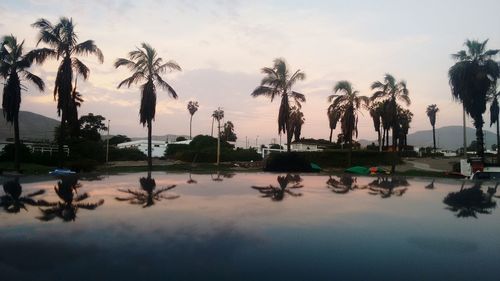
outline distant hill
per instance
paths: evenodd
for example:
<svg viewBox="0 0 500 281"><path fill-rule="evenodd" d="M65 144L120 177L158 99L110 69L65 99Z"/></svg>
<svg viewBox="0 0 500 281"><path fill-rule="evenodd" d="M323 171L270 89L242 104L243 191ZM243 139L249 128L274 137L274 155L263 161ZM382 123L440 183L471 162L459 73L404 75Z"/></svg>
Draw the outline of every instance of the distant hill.
<svg viewBox="0 0 500 281"><path fill-rule="evenodd" d="M447 126L436 129L436 145L440 148L455 150L463 146L463 126ZM416 131L408 135L408 144L418 147L433 146L432 130ZM490 131L483 130L486 148L490 149L492 144L496 144L496 134ZM467 143L469 144L476 139L475 132L477 131L473 128L466 128ZM370 145L372 142L377 143L377 140L371 141L363 139L359 141L362 146Z"/></svg>
<svg viewBox="0 0 500 281"><path fill-rule="evenodd" d="M53 140L54 132L54 128L59 125L59 121L42 115L26 111L20 111L19 115L20 129L20 135L21 139L26 140ZM6 139L13 138L13 127L11 123L7 123L1 112L0 115L0 141L5 141Z"/></svg>

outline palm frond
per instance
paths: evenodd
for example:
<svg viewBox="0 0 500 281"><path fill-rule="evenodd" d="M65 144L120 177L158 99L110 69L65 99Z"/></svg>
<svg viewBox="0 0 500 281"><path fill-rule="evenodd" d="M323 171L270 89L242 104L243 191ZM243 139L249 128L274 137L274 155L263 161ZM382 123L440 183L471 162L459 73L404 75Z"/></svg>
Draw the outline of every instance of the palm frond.
<svg viewBox="0 0 500 281"><path fill-rule="evenodd" d="M166 90L169 95L175 99L177 99L177 94L173 88L165 81L163 80L159 74L156 74L155 77L158 84L162 89Z"/></svg>
<svg viewBox="0 0 500 281"><path fill-rule="evenodd" d="M88 77L90 72L90 69L82 62L78 59L76 58L72 58L72 67L75 69L76 73L82 75L85 81Z"/></svg>
<svg viewBox="0 0 500 281"><path fill-rule="evenodd" d="M104 59L104 57L102 51L96 46L94 41L92 40L88 40L74 46L73 52L78 55L96 55L100 63L103 63Z"/></svg>
<svg viewBox="0 0 500 281"><path fill-rule="evenodd" d="M28 71L24 70L22 73L24 74L26 80L27 80L33 83L40 91L44 91L45 87L45 83L44 82L41 78L36 75L35 75Z"/></svg>

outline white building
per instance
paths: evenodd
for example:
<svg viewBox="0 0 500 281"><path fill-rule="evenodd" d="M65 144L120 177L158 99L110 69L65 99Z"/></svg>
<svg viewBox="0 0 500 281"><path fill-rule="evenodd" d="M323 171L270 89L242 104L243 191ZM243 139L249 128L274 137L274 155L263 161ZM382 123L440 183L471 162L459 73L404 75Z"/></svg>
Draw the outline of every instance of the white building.
<svg viewBox="0 0 500 281"><path fill-rule="evenodd" d="M148 143L147 139L142 139L144 140L139 140L122 143L118 144L117 147L120 148L136 148L142 152L146 155L147 155L148 147ZM165 154L168 144L166 141L158 141L152 140L152 157L163 157ZM172 142L171 144L188 144L192 141L188 140L184 140L186 141Z"/></svg>

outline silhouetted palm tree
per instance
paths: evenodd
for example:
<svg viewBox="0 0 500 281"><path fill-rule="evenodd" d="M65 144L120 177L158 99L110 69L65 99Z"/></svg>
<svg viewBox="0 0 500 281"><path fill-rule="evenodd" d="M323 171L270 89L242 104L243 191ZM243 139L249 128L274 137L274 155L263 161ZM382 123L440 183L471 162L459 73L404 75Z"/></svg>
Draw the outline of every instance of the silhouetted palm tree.
<svg viewBox="0 0 500 281"><path fill-rule="evenodd" d="M430 123L432 127L433 139L433 144L434 154L436 151L436 145L435 130L436 116L439 109L436 104L431 104L433 105L429 105L426 110L426 113L429 119Z"/></svg>
<svg viewBox="0 0 500 281"><path fill-rule="evenodd" d="M129 195L128 197L115 197L116 200L121 201L128 201L132 204L140 205L144 208L150 207L154 205L156 201L161 201L162 199L171 200L176 199L180 197L179 195L164 195L163 193L168 191L176 187L176 185L170 185L166 187L156 190L156 183L153 177L152 179L149 171L147 177L141 177L139 181L142 190L120 189L118 191L125 193Z"/></svg>
<svg viewBox="0 0 500 281"><path fill-rule="evenodd" d="M27 210L26 205L35 206L42 206L47 205L47 202L43 200L37 200L33 199L34 197L45 193L45 190L39 190L26 195L27 196L22 196L22 187L19 182L19 178L15 178L15 179L8 181L3 184L3 189L6 195L0 196L0 205L6 212L11 213L19 213L21 209Z"/></svg>
<svg viewBox="0 0 500 281"><path fill-rule="evenodd" d="M344 142L348 144L349 150L348 165L351 166L351 160L352 142L353 136L357 138L358 134L357 126L358 122L358 113L363 106L367 107L369 103L369 98L365 96L361 96L358 91L354 90L350 82L348 81L340 81L335 85L333 90L335 94L329 96L327 101L332 103L330 106L333 110L338 111L341 117L340 120L341 124L342 134L344 137Z"/></svg>
<svg viewBox="0 0 500 281"><path fill-rule="evenodd" d="M21 92L24 86L21 82L22 79L32 83L42 92L45 87L43 80L27 70L34 62L41 63L49 56L54 54L50 49L39 49L33 50L27 53L23 53L24 41L19 44L15 36L12 35L3 37L0 48L0 75L5 81L3 92L2 106L3 110L3 114L7 122L12 123L14 127L14 136L15 148L14 167L16 171L20 171L20 147L19 124L19 113L21 101Z"/></svg>
<svg viewBox="0 0 500 281"><path fill-rule="evenodd" d="M496 124L496 129L497 135L496 133L497 141L497 163L500 163L500 152L499 154L500 148L500 133L499 118L500 110L499 106L498 99L500 95L500 92L497 93L495 88L495 91L492 92L490 99L491 97L490 116L490 128L495 122Z"/></svg>
<svg viewBox="0 0 500 281"><path fill-rule="evenodd" d="M282 201L286 194L294 197L298 197L302 196L302 193L296 193L291 190L301 188L304 186L299 183L303 180L299 175L294 175L288 174L285 176L278 176L277 180L279 184L279 188L272 185L266 186L252 186L253 189L257 190L261 193L263 198L271 198L272 201ZM290 183L293 183L293 185L289 186Z"/></svg>
<svg viewBox="0 0 500 281"><path fill-rule="evenodd" d="M372 82L371 89L376 90L373 94L371 98L372 101L379 101L379 100L387 102L385 110L387 115L386 114L386 118L390 119L388 121L392 129L392 140L393 152L396 153L397 147L397 141L399 133L398 131L397 109L398 101L402 101L405 105L409 105L411 102L409 96L409 92L407 88L406 82L402 80L398 82L395 77L390 74L385 74L383 82L378 81ZM393 156L393 163L391 169L391 173L395 173L396 159L397 157Z"/></svg>
<svg viewBox="0 0 500 281"><path fill-rule="evenodd" d="M330 130L329 141L332 142L332 138L333 130L335 130L338 122L342 116L341 117L341 112L330 106L329 106L327 110L327 114L329 121L329 126Z"/></svg>
<svg viewBox="0 0 500 281"><path fill-rule="evenodd" d="M119 83L118 88L125 86L129 87L133 84L143 83L141 86L140 123L148 128L148 169L152 170L152 149L151 145L152 129L152 119L154 121L157 95L156 96L156 87L166 90L169 95L175 99L177 98L177 93L161 76L164 72L175 70L181 71L181 67L174 61L169 61L165 62L162 58L158 56L156 50L146 43L142 43L141 48L137 48L128 54L129 59L123 58L117 59L114 65L117 68L124 66L133 72L131 76Z"/></svg>
<svg viewBox="0 0 500 281"><path fill-rule="evenodd" d="M500 71L498 63L492 59L498 54L499 50L487 50L486 47L488 40L482 42L467 40L464 44L467 50L462 50L451 56L457 61L449 70L448 74L453 97L462 103L466 112L472 117L474 125L476 129L477 153L478 157L484 157L484 137L482 128L484 123L482 114L486 111L487 94L495 87L496 81L500 75Z"/></svg>
<svg viewBox="0 0 500 281"><path fill-rule="evenodd" d="M290 100L291 98L299 109L302 107L300 103L306 101L305 97L303 94L293 91L292 88L297 81L305 79L305 75L300 69L291 74L284 59L282 58L278 58L274 60L272 67L265 67L261 70L265 75L260 84L251 94L253 97L264 96L269 97L273 101L276 96L281 97L281 102L278 117L278 134L285 133L287 137L287 151L290 152L290 147L293 133L290 122Z"/></svg>
<svg viewBox="0 0 500 281"><path fill-rule="evenodd" d="M63 145L65 138L65 128L67 124L71 128L75 128L78 121L75 102L72 95L75 90L72 85L73 78L80 74L85 80L89 77L90 69L75 56L80 55L96 55L102 64L104 58L102 52L95 44L93 40L89 40L79 43L77 41L78 37L75 31L75 26L71 18L61 17L58 22L54 25L49 21L43 18L36 21L32 26L39 29L38 44L41 42L45 43L51 47L55 53L55 58L62 59L58 69L55 81L54 96L57 100L58 115L61 116L61 130L58 141L59 163L62 167L64 154L63 149Z"/></svg>
<svg viewBox="0 0 500 281"><path fill-rule="evenodd" d="M383 105L382 103L372 103L369 108L369 112L372 119L374 128L378 135L378 139L379 151L382 151L382 146L383 146L381 133L382 125ZM385 130L384 133L385 135Z"/></svg>
<svg viewBox="0 0 500 281"><path fill-rule="evenodd" d="M50 208L39 208L43 215L37 218L43 221L50 221L58 217L66 222L73 221L75 220L78 209L94 210L105 203L103 199L102 199L95 203L84 203L82 202L91 196L87 193L78 194L78 190L81 186L76 176L68 176L61 179L54 188L55 192L62 201L49 203L45 204Z"/></svg>
<svg viewBox="0 0 500 281"><path fill-rule="evenodd" d="M398 112L397 116L398 124L397 122L399 135L398 134L400 149L398 150L403 150L403 148L406 148L407 144L407 137L410 127L411 121L412 123L413 114L410 110L401 108L402 107L398 106Z"/></svg>
<svg viewBox="0 0 500 281"><path fill-rule="evenodd" d="M188 110L190 114L190 141L192 138L192 120L193 116L197 111L199 107L199 105L197 101L189 101L187 107Z"/></svg>

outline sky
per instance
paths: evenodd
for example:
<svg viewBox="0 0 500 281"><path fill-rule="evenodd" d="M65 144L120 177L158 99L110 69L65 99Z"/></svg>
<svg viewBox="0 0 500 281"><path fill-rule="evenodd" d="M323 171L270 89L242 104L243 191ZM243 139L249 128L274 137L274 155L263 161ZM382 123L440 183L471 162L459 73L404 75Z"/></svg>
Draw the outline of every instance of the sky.
<svg viewBox="0 0 500 281"><path fill-rule="evenodd" d="M131 74L125 69L114 69L113 62L144 42L151 44L163 58L176 61L182 68L181 72L166 73L164 77L180 96L176 101L165 92L159 90L153 134L189 134L189 114L186 107L189 100L199 101L200 108L193 118L193 134L211 134L211 113L220 106L225 112L225 119L234 123L239 145L244 146L247 137L251 145L279 141L277 119L279 100L272 102L265 97L252 98L250 94L263 77L260 68L272 65L274 58L284 58L292 70L299 69L306 73L306 80L297 83L294 90L305 94L307 102L302 105L306 121L301 132L303 137L328 138L327 99L337 81L348 80L363 95L371 96L370 83L383 79L385 72L407 81L412 102L409 108L415 115L409 132L431 129L425 110L428 104L437 104L440 109L437 119L437 127L462 124L461 105L452 100L447 73L454 62L450 55L464 48L463 43L466 39L489 40L488 47L492 49L500 48L500 2L487 0L469 1L454 0L428 1L383 0L377 1L283 1L176 0L122 1L117 0L59 1L52 0L38 1L2 0L0 4L0 35L12 34L26 41L25 46L29 49L36 47L37 30L29 26L39 18L45 18L54 23L62 16L73 17L80 42L92 38L105 55L104 64L99 64L96 57L80 57L91 70L90 79L77 85L85 100L79 114L93 113L102 115L111 121L111 134L123 134L134 137L144 137L148 133L139 122L140 90L138 86L116 89L119 82ZM58 119L55 100L52 95L58 61L52 60L31 69L45 80L47 88L44 94L29 86L23 96L21 110L30 111ZM368 113L363 111L359 121L359 139L377 139Z"/></svg>

